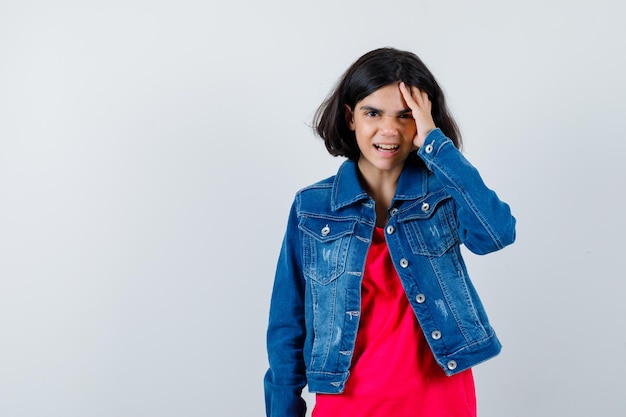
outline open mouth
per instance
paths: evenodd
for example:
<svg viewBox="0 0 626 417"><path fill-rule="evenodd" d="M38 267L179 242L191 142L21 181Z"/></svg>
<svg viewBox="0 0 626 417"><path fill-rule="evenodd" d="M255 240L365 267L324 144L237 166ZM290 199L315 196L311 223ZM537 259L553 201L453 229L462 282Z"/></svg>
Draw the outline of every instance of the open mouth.
<svg viewBox="0 0 626 417"><path fill-rule="evenodd" d="M384 152L393 152L399 149L399 145L395 144L374 144L377 150Z"/></svg>

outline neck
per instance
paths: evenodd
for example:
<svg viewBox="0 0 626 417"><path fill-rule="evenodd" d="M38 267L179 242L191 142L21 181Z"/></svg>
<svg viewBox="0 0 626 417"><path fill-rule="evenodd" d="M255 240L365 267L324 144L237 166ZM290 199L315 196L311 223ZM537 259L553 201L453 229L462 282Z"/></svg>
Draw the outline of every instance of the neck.
<svg viewBox="0 0 626 417"><path fill-rule="evenodd" d="M387 210L390 206L395 193L401 170L387 171L361 169L360 163L359 169L362 185L367 193L372 197L375 202L375 207L377 216L376 223L379 227L386 225L388 218Z"/></svg>

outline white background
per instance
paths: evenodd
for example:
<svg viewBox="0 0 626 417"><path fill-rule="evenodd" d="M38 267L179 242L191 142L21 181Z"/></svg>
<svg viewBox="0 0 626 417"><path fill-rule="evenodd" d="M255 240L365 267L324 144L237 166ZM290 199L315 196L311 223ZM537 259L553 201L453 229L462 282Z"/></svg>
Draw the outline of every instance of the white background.
<svg viewBox="0 0 626 417"><path fill-rule="evenodd" d="M480 417L625 416L624 376L626 365L624 234L624 134L626 122L626 31L619 1L362 1L65 1L0 0L0 413L3 417L164 416L263 416L262 378L267 366L264 337L273 272L291 200L296 189L333 174L341 160L329 156L309 127L313 113L345 69L361 54L383 45L417 52L439 79L464 134L466 156L480 169L486 182L510 203L518 220L518 243L498 253L483 257L467 255L470 271L504 346L501 356L475 368Z"/></svg>

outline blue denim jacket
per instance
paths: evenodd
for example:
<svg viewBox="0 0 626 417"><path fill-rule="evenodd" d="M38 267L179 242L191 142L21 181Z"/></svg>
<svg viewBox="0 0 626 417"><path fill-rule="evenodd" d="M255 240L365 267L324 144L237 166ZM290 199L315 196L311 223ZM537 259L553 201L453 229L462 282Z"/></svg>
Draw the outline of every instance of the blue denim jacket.
<svg viewBox="0 0 626 417"><path fill-rule="evenodd" d="M270 367L265 377L266 410L268 416L304 416L305 406L299 395L307 383L311 392L341 393L348 378L359 323L361 303L361 282L366 258L376 221L374 202L360 185L356 163L346 160L334 176L305 188L297 193L292 207L277 267L271 303L267 341ZM498 354L501 346L489 322L475 289L470 281L460 250L461 243L474 253L485 254L502 248L515 240L515 222L508 205L484 184L478 172L439 129L434 129L417 153L425 164L405 164L391 205L385 233L390 255L414 312L438 363L448 375L458 373Z"/></svg>

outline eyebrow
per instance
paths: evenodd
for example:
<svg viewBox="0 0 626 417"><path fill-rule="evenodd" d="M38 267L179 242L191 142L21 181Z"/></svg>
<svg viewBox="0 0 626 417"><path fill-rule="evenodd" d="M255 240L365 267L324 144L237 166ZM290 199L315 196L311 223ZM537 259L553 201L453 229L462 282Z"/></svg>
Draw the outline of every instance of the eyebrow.
<svg viewBox="0 0 626 417"><path fill-rule="evenodd" d="M379 113L384 114L384 111L381 110L371 106L362 106L358 109L362 110L371 111ZM412 112L410 108L406 108L406 109L396 112L396 115L401 115L405 114L410 113Z"/></svg>

